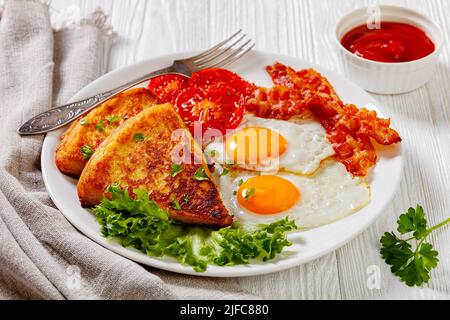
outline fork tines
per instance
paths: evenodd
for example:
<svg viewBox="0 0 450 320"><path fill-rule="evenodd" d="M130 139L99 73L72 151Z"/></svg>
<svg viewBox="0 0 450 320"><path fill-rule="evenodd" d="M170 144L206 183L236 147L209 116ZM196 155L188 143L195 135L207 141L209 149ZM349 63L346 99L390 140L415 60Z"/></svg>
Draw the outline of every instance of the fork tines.
<svg viewBox="0 0 450 320"><path fill-rule="evenodd" d="M246 38L246 34L243 34L241 29L227 39L223 41L204 52L191 58L192 63L198 68L201 69L217 67L223 67L232 63L240 58L252 49L255 45L251 40Z"/></svg>

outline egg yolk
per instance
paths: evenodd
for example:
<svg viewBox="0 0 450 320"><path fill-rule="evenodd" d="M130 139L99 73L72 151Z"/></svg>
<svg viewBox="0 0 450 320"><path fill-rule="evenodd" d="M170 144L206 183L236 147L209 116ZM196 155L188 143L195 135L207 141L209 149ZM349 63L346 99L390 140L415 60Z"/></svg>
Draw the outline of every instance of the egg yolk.
<svg viewBox="0 0 450 320"><path fill-rule="evenodd" d="M263 175L250 178L240 185L237 195L238 203L243 207L252 212L258 214L270 214L279 213L287 210L299 201L300 196L300 192L297 187L287 180L278 176L270 175Z"/></svg>
<svg viewBox="0 0 450 320"><path fill-rule="evenodd" d="M228 157L232 159L234 164L257 164L267 160L271 160L276 159L286 151L287 145L286 139L278 133L267 128L259 127L249 127L241 130L226 139L226 152Z"/></svg>

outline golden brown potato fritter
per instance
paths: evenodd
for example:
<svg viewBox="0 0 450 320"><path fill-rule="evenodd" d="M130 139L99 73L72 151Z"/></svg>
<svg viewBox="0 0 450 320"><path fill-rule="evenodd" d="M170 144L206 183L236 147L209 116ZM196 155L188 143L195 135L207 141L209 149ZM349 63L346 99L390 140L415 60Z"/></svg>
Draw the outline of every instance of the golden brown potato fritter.
<svg viewBox="0 0 450 320"><path fill-rule="evenodd" d="M86 207L94 206L100 202L106 188L113 183L119 183L122 188L127 188L131 191L140 188L144 188L151 192L150 197L162 208L168 210L173 219L187 223L223 227L232 224L232 217L228 212L221 199L217 188L211 180L211 176L202 152L187 129L179 116L170 104L165 104L146 109L125 123L110 135L91 157L84 170L78 183L78 193L81 204ZM189 161L174 163L174 154L183 157ZM178 133L178 137L183 136L185 139L173 138L173 133ZM192 152L179 151L184 149Z"/></svg>
<svg viewBox="0 0 450 320"><path fill-rule="evenodd" d="M141 111L150 107L157 103L156 99L146 88L136 88L125 91L108 100L96 108L80 119L74 122L62 136L61 141L56 150L56 164L60 171L68 175L75 177L79 177L90 155L91 151L95 151L98 147L111 132L132 117ZM86 151L83 156L82 148Z"/></svg>

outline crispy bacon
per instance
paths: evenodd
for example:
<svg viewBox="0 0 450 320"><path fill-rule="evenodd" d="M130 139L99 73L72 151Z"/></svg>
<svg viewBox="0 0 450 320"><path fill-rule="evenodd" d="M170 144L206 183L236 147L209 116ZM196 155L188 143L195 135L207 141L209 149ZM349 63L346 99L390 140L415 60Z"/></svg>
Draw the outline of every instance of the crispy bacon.
<svg viewBox="0 0 450 320"><path fill-rule="evenodd" d="M317 95L311 94L312 92L308 90L304 92L297 90L293 90L287 87L276 85L275 87L269 88L260 87L255 91L253 96L248 99L246 103L246 110L254 114L259 117L266 118L270 118L283 120L287 120L296 115L300 115L304 112L309 109L309 105L318 99Z"/></svg>
<svg viewBox="0 0 450 320"><path fill-rule="evenodd" d="M369 136L362 134L359 129L359 119L346 116L344 118L340 112L348 107L346 106L336 110L332 103L327 104L317 104L311 105L311 110L322 124L328 133L328 139L333 145L335 151L339 159L346 167L348 171L357 176L365 176L369 168L375 165L377 158L376 153Z"/></svg>
<svg viewBox="0 0 450 320"><path fill-rule="evenodd" d="M367 136L372 138L380 144L385 145L389 145L400 142L402 141L399 135L394 129L390 128L390 119L378 118L375 111L364 108L358 109L354 104L346 104L342 110L339 117L339 124L352 126L351 130L358 134Z"/></svg>
<svg viewBox="0 0 450 320"><path fill-rule="evenodd" d="M326 99L341 103L341 101L334 89L327 79L314 69L305 69L298 71L296 71L290 67L284 65L277 62L274 65L265 67L275 85L281 85L293 89L302 90L307 89L315 93L321 93Z"/></svg>
<svg viewBox="0 0 450 320"><path fill-rule="evenodd" d="M348 171L357 176L364 176L367 174L367 170L375 164L377 159L377 156L373 146L369 138L363 135L357 135L342 128L331 131L328 135L329 140L333 145L334 149L340 160L346 167Z"/></svg>
<svg viewBox="0 0 450 320"><path fill-rule="evenodd" d="M365 176L368 169L375 165L377 158L371 139L383 145L388 145L402 141L399 134L390 127L390 119L378 118L376 112L364 108L358 109L354 104L344 104L326 78L312 68L298 71L276 62L275 65L265 67L276 86L269 88L258 88L253 97L248 100L246 106L247 110L260 117L287 120L296 115L300 115L309 110L314 114L324 127L339 159L346 167L348 171L357 176Z"/></svg>

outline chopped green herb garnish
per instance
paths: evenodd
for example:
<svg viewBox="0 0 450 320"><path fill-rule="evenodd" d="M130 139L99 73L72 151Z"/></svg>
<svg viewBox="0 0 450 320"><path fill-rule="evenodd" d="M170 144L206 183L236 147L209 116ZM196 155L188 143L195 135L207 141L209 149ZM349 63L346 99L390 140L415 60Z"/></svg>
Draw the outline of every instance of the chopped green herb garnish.
<svg viewBox="0 0 450 320"><path fill-rule="evenodd" d="M243 183L243 179L241 178L238 182L238 186L241 186Z"/></svg>
<svg viewBox="0 0 450 320"><path fill-rule="evenodd" d="M401 235L408 234L411 236L404 240L399 237L393 232L386 232L380 240L381 244L381 248L380 253L387 264L391 266L391 272L398 277L409 286L419 286L429 281L430 277L430 271L437 266L438 260L438 252L433 249L432 244L424 242L428 235L438 228L450 223L450 218L431 228L427 228L427 222L423 208L419 205L415 208L409 208L408 211L400 216L397 222L398 226L397 230ZM418 243L413 250L411 243L413 241Z"/></svg>
<svg viewBox="0 0 450 320"><path fill-rule="evenodd" d="M133 140L137 142L138 141L144 141L145 139L145 137L143 133L136 133L135 135L134 133Z"/></svg>
<svg viewBox="0 0 450 320"><path fill-rule="evenodd" d="M92 148L88 145L85 145L80 148L83 158L86 160L90 159L90 158L94 152Z"/></svg>
<svg viewBox="0 0 450 320"><path fill-rule="evenodd" d="M120 119L115 115L110 115L106 117L106 118L109 123L113 123L118 121Z"/></svg>
<svg viewBox="0 0 450 320"><path fill-rule="evenodd" d="M255 189L252 185L252 187L246 191L244 198L246 202L247 202L250 197L255 194Z"/></svg>
<svg viewBox="0 0 450 320"><path fill-rule="evenodd" d="M177 209L175 210L180 210L181 208L180 204L179 203L176 198L174 200L173 198L172 204L172 208Z"/></svg>
<svg viewBox="0 0 450 320"><path fill-rule="evenodd" d="M235 189L233 192L234 197L235 196L237 195L237 191Z"/></svg>
<svg viewBox="0 0 450 320"><path fill-rule="evenodd" d="M189 195L186 195L183 200L183 201L185 204L188 203L190 198Z"/></svg>
<svg viewBox="0 0 450 320"><path fill-rule="evenodd" d="M104 130L103 126L104 124L103 120L104 119L100 120L100 122L95 126L98 131L102 131Z"/></svg>
<svg viewBox="0 0 450 320"><path fill-rule="evenodd" d="M150 256L170 256L175 258L181 263L191 265L195 271L204 272L210 264L221 266L229 266L249 263L253 260L266 261L274 258L287 246L292 244L287 240L286 233L297 228L294 221L286 218L279 220L268 225L248 226L234 225L217 230L205 227L193 226L177 223L170 218L168 211L161 208L154 201L149 198L149 193L142 189L134 190L135 195L131 197L127 189L121 189L119 185L115 184L106 189L111 196L110 200L104 197L100 205L96 206L93 210L101 227L103 236L110 238L117 238L124 247L132 246Z"/></svg>
<svg viewBox="0 0 450 320"><path fill-rule="evenodd" d="M223 168L223 170L220 175L220 176L224 176L228 174L229 172L230 171L226 168Z"/></svg>
<svg viewBox="0 0 450 320"><path fill-rule="evenodd" d="M194 179L200 181L205 180L209 180L209 179L206 173L204 168L203 167L199 167L194 174Z"/></svg>
<svg viewBox="0 0 450 320"><path fill-rule="evenodd" d="M171 176L174 177L184 170L184 169L183 165L179 164L172 164L171 167Z"/></svg>
<svg viewBox="0 0 450 320"><path fill-rule="evenodd" d="M217 151L213 149L213 150L210 151L210 155L211 157L215 157L215 156L217 152Z"/></svg>
<svg viewBox="0 0 450 320"><path fill-rule="evenodd" d="M89 121L85 118L83 118L80 120L80 124L83 126L85 126L89 125Z"/></svg>

